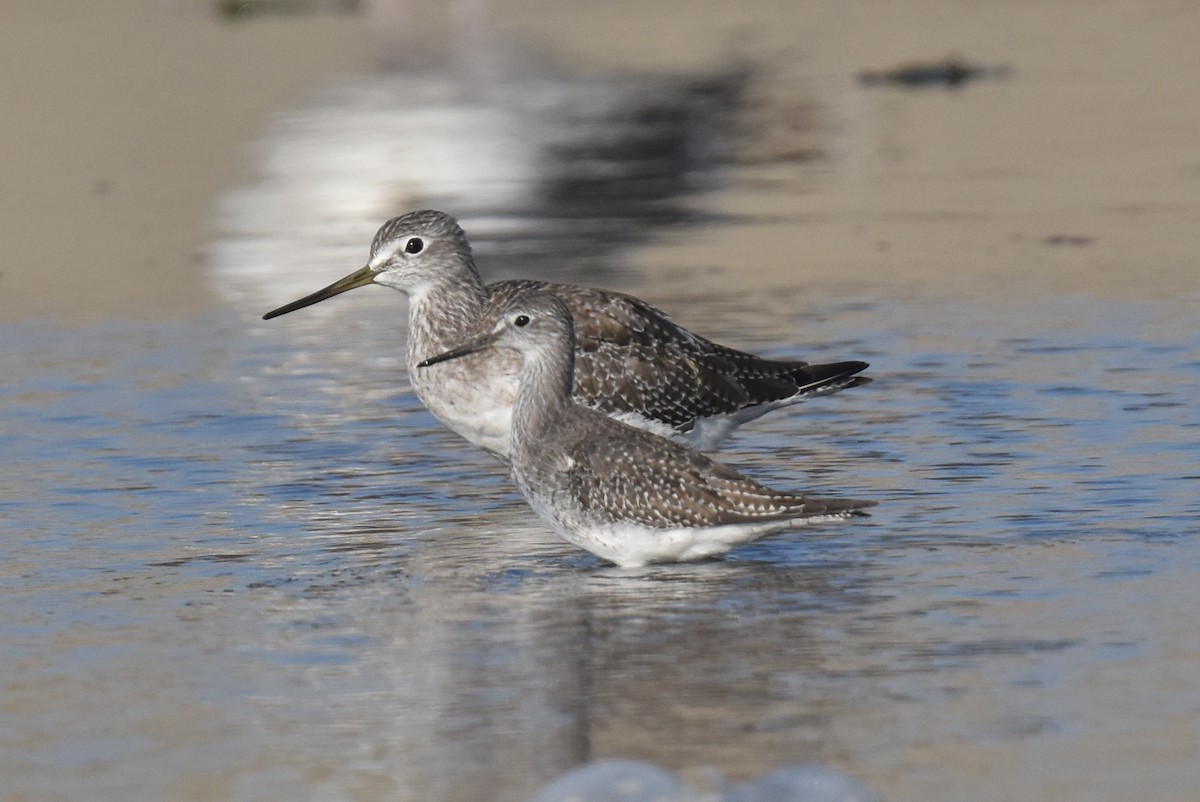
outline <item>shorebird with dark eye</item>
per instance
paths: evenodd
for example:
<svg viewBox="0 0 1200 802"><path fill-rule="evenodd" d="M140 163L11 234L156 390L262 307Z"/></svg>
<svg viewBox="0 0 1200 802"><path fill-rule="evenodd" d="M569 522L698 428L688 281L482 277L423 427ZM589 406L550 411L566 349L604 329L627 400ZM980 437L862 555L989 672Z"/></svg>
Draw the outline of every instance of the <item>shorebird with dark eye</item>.
<svg viewBox="0 0 1200 802"><path fill-rule="evenodd" d="M555 293L532 289L517 293L507 304L479 322L479 333L453 348L419 363L418 372L491 351L512 351L520 356L519 387L513 408L510 457L513 477L531 507L565 540L626 568L651 563L704 559L768 534L805 525L860 516L870 501L813 497L772 490L686 446L620 422L577 402L573 397L576 344L572 312Z"/></svg>
<svg viewBox="0 0 1200 802"><path fill-rule="evenodd" d="M452 430L504 460L509 457L512 404L516 394L519 359L508 349L477 354L433 370L415 371L415 364L462 341L479 321L497 313L518 293L530 288L546 290L560 298L572 312L577 344L573 394L579 402L623 421L707 450L715 448L739 426L771 410L868 382L861 374L868 364L857 360L813 365L802 361L770 360L714 343L677 325L658 309L630 295L541 281L511 280L483 285L466 236L453 217L437 211L418 211L389 220L377 232L365 267L312 294L265 314L270 319L372 283L397 289L409 298L408 365L412 387L426 407Z"/></svg>

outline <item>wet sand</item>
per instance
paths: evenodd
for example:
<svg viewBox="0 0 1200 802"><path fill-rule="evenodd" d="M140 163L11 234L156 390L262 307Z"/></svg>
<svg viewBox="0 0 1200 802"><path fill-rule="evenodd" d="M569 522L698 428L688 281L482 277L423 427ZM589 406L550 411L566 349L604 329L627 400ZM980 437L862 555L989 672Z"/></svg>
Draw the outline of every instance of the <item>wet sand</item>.
<svg viewBox="0 0 1200 802"><path fill-rule="evenodd" d="M699 266L739 266L725 271L733 288L747 267L774 285L835 285L900 297L1016 297L1078 292L1114 298L1170 297L1196 291L1200 270L1188 231L1200 208L1200 169L1195 132L1200 124L1200 51L1188 44L1200 33L1200 11L1175 4L1011 3L979 4L920 0L902 3L715 4L701 13L688 13L686 3L656 5L657 20L629 27L621 7L587 8L583 29L610 33L570 42L577 57L605 64L618 56L635 65L686 70L710 58L766 57L772 66L756 94L765 103L743 145L745 159L765 161L760 191L741 189L716 198L715 211L754 218L756 222L689 233L686 242L668 242L669 260L678 262L682 251ZM1010 80L969 84L959 92L855 87L858 72L954 55L1013 70ZM798 164L791 177L770 159L789 146L788 126L797 117L816 117L821 136L809 142L830 159L820 176ZM661 31L670 28L681 49L661 47Z"/></svg>
<svg viewBox="0 0 1200 802"><path fill-rule="evenodd" d="M209 4L139 0L105 0L84 3L54 0L12 6L0 31L0 46L10 67L0 92L5 114L1 124L0 211L6 255L0 274L0 320L47 315L69 321L107 316L174 317L214 304L203 274L203 247L210 236L214 202L252 165L251 145L272 117L324 83L365 66L364 21L354 16L295 17L234 24L213 17Z"/></svg>
<svg viewBox="0 0 1200 802"><path fill-rule="evenodd" d="M584 66L686 72L738 60L771 65L756 87L757 116L742 138L740 157L752 165L795 145L788 126L803 115L809 140L827 157L822 169L765 167L759 183L704 199L710 209L748 220L688 233L685 241L665 241L639 256L652 283L656 268L690 263L735 286L748 268L769 288L796 285L885 292L892 297L1026 295L1079 292L1118 298L1168 297L1195 291L1197 272L1191 233L1200 203L1199 127L1200 13L1184 4L976 4L931 0L845 4L758 2L738 5L677 3L551 6L514 0L484 9L492 23L538 52ZM327 84L403 52L404 17L397 12L264 18L237 25L212 18L205 5L128 0L78 4L59 1L15 6L0 41L17 74L0 91L7 113L1 132L6 261L0 280L0 319L49 314L66 320L111 315L170 316L213 304L201 272L214 202L250 166L250 147L272 117ZM857 72L955 53L973 61L1011 66L1012 80L980 83L955 92L854 87Z"/></svg>
<svg viewBox="0 0 1200 802"><path fill-rule="evenodd" d="M26 477L32 504L90 482L99 496L128 486L137 515L78 526L128 579L132 610L151 598L151 621L96 622L86 616L56 644L39 640L44 608L90 610L112 596L112 582L94 564L74 568L85 580L48 574L48 602L35 594L9 609L29 614L30 679L5 702L9 724L62 707L61 718L23 737L21 758L76 733L86 756L108 733L114 711L148 727L147 753L136 752L114 771L156 765L180 798L260 798L287 766L307 785L357 766L305 739L372 722L379 744L398 738L390 705L410 694L414 711L439 712L411 669L436 686L444 670L466 675L457 710L474 710L475 633L457 630L497 610L512 619L513 640L579 636L584 659L606 668L594 631L572 620L592 613L614 631L648 620L646 637L614 649L612 671L574 673L570 661L547 660L563 675L554 715L579 699L585 679L600 687L597 724L562 749L581 760L641 745L673 769L703 771L672 739L682 728L710 718L723 771L754 772L813 755L868 782L890 800L1051 798L1184 799L1194 785L1196 660L1194 567L1174 530L1157 540L1123 518L1109 533L1007 528L981 546L948 542L1020 509L986 485L968 499L994 505L955 510L955 503L891 498L890 509L910 510L905 540L894 526L798 571L833 600L811 617L814 646L779 617L746 607L747 625L735 617L710 616L715 635L694 645L689 622L665 655L716 665L735 634L761 646L760 708L724 698L728 676L716 671L710 688L665 695L644 675L621 670L661 623L642 612L659 590L639 580L583 571L468 454L443 452L440 431L412 409L400 458L388 404L397 395L400 367L354 349L372 332L357 318L343 349L314 322L274 331L285 344L257 342L232 325L220 339L259 349L214 359L189 322L169 322L146 337L97 324L116 343L84 342L44 387L32 389L70 434L44 458L57 472ZM1126 300L1195 297L1197 272L1192 233L1200 216L1200 10L1176 3L575 3L564 7L512 0L491 7L488 19L550 61L677 73L742 61L768 65L752 87L758 103L740 136L738 169L751 179L692 201L730 221L671 233L632 254L643 268L635 288L656 299L682 299L693 270L704 273L706 292L751 309L767 303L773 343L794 335L783 313L799 295L835 299L845 308L821 333L882 349L890 325L904 334L886 369L927 383L917 394L883 381L845 400L869 453L827 481L878 482L877 492L969 486L953 469L975 408L954 408L967 383L954 370L969 363L982 417L1024 404L1035 408L1011 423L1015 444L970 441L985 476L991 449L1013 450L1011 484L1058 486L1057 504L1079 489L1030 460L1065 471L1090 457L1122 476L1187 472L1177 424L1187 410L1128 439L1148 450L1106 451L1105 413L1163 401L1154 392L1189 396L1189 378L1153 349L1116 351L1125 365L1105 363L1094 339L1053 360L1073 322L1056 309L1029 315L1041 336L1028 358L1043 367L1013 366L1027 386L998 367L1017 346L1025 303L1049 294L1055 303L1080 295L1122 303L1071 304L1075 319L1127 310ZM401 58L397 15L263 18L240 26L213 21L202 4L110 0L24 4L10 9L0 42L20 77L1 88L6 260L0 269L0 322L43 316L66 322L176 317L223 308L204 264L216 203L254 167L254 143L273 119L344 76ZM957 53L972 61L1010 65L1009 79L955 91L857 87L859 71ZM383 691L324 696L342 675L319 639L309 655L260 658L262 617L284 656L344 616L348 648ZM122 473L109 465L79 476L103 450L86 430L93 405L54 401L98 382L110 384L99 421L128 454ZM464 767L486 747L497 749L496 775L519 774L545 756L483 726L460 752ZM705 574L726 565L698 568L697 610L787 572L732 564L729 590ZM509 591L500 604L489 591L514 564L534 578L558 571L546 600L535 598L533 624ZM343 565L329 555L358 524L366 581L321 606ZM146 502L146 467L160 471L186 457L217 475L179 471L181 488ZM397 534L396 516L454 487L454 506ZM1096 405L1093 427L1047 426L1043 406ZM378 772L396 782L456 740L412 738L431 752L397 758L405 771ZM199 505L233 520L205 530L165 514ZM134 644L101 670L76 659L76 648ZM812 735L811 754L781 754L773 725ZM155 744L195 741L205 749L177 748L196 766L159 765ZM166 330L191 361L156 365L148 341L160 347ZM31 565L92 556L68 542L60 556L34 539ZM847 583L863 582L863 617L838 617ZM769 421L757 444L794 447L791 423ZM1147 341L1195 327L1185 303ZM200 646L189 642L160 667L156 644L201 631ZM224 660L244 669L242 697L229 703ZM644 732L603 706L655 713ZM1094 365L1106 395L1060 368ZM798 137L823 158L779 162ZM234 755L256 725L277 739ZM485 568L454 551L477 556L479 537L493 536ZM307 596L286 589L305 570L317 589ZM95 365L142 366L136 383ZM910 415L918 428L906 440L886 427ZM404 606L410 592L437 614L416 617ZM64 799L89 765L63 771ZM1040 424L1045 455L1019 437ZM516 525L529 524L534 548L510 536ZM468 537L444 522L478 517ZM314 724L307 733L289 716L298 705ZM395 798L394 787L362 791L362 798ZM763 723L761 729L728 731L728 721ZM380 501L377 482L403 485ZM249 491L225 475L253 474ZM942 346L977 332L983 343ZM664 304L689 324L687 304ZM923 309L944 328L921 329Z"/></svg>

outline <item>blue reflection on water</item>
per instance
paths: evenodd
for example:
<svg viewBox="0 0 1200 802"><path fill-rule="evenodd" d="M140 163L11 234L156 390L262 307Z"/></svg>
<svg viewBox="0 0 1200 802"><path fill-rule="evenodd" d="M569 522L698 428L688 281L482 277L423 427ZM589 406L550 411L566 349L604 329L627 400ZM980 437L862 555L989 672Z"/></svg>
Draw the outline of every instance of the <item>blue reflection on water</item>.
<svg viewBox="0 0 1200 802"><path fill-rule="evenodd" d="M179 703L202 706L223 735L191 757L198 771L221 772L248 748L347 759L360 732L390 761L389 777L432 767L443 779L426 786L435 797L488 776L514 795L600 753L604 727L638 720L639 707L672 730L678 709L710 709L711 721L656 757L659 763L704 762L742 738L767 766L822 753L820 734L837 714L818 700L889 699L882 678L916 704L954 695L960 671L995 671L1004 686L1061 691L1083 664L1127 659L1146 650L1145 633L1109 616L1080 636L1038 620L1026 631L993 622L998 605L1046 602L1089 616L1089 601L1140 579L1200 566L1197 546L1200 344L1171 304L1122 305L1119 316L1102 301L1058 299L1017 309L967 303L878 307L849 303L819 323L830 354L870 358L875 384L766 418L743 431L723 457L770 483L880 500L866 522L786 534L738 549L723 561L631 572L614 569L555 540L521 503L498 465L443 431L406 390L396 315L350 321L337 315L285 330L225 313L174 322L106 323L69 331L44 325L5 325L0 366L13 380L0 393L0 442L6 458L0 549L6 614L0 628L7 656L32 678L65 677L64 701L96 694L125 701L128 726L135 729ZM116 739L85 713L78 737L49 709L19 725L43 733L52 747L11 754L68 770L100 770L112 788L131 777L160 790L170 787L171 761L154 777L142 777L148 744ZM958 722L964 739L1070 732L1071 716L1049 709L990 722ZM1013 551L1041 544L1078 547L1079 565L1067 581L1014 561ZM286 767L241 773L242 797L303 787L303 774ZM921 642L888 641L889 628L908 616L930 631ZM362 765L348 759L311 793L343 789ZM350 348L364 330L386 332L392 344ZM0 741L17 745L17 724L0 724ZM529 743L504 747L516 733Z"/></svg>

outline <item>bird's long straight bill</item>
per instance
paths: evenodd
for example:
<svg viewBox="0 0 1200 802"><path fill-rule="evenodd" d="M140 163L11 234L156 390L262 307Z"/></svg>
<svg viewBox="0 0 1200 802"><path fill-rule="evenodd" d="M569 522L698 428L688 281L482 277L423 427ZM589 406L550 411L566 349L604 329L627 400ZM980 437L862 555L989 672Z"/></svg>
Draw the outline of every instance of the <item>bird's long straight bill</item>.
<svg viewBox="0 0 1200 802"><path fill-rule="evenodd" d="M273 310L262 316L265 321L314 304L339 294L373 282L376 272L370 266L366 266L311 294Z"/></svg>
<svg viewBox="0 0 1200 802"><path fill-rule="evenodd" d="M447 361L464 356L485 349L495 341L499 335L496 331L486 335L459 347L424 360L417 365L418 368L424 368L438 363Z"/></svg>

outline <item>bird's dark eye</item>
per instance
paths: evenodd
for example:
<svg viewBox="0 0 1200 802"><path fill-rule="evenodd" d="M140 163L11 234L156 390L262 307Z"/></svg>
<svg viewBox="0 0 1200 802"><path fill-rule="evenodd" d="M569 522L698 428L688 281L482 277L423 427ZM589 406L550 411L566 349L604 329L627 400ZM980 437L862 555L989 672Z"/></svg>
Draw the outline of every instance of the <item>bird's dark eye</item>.
<svg viewBox="0 0 1200 802"><path fill-rule="evenodd" d="M530 321L530 319L527 315L521 314L514 318L513 323L516 327L524 327L528 325Z"/></svg>
<svg viewBox="0 0 1200 802"><path fill-rule="evenodd" d="M406 242L404 250L410 254L415 254L420 252L424 246L422 239L416 237L412 237Z"/></svg>

